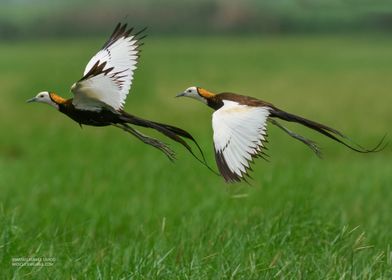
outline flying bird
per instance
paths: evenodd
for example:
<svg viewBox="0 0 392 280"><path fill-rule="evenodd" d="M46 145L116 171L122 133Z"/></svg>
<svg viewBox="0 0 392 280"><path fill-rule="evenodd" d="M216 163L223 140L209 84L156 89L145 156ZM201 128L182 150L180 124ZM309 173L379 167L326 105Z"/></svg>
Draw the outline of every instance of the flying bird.
<svg viewBox="0 0 392 280"><path fill-rule="evenodd" d="M71 90L74 96L70 99L65 99L54 92L42 91L26 102L39 102L48 104L75 121L80 125L101 126L114 126L130 133L145 143L159 149L172 161L175 157L175 153L166 144L161 141L143 134L131 126L132 125L154 129L182 145L198 160L205 164L204 156L199 146L193 137L187 132L177 127L144 119L125 112L123 108L128 94L131 88L134 72L137 68L137 64L140 53L141 40L146 36L142 34L146 29L134 33L133 28L128 29L126 24L119 23L108 40L98 52L88 62L81 79L72 85ZM202 155L203 160L199 159L193 152L191 148L183 138L193 141Z"/></svg>
<svg viewBox="0 0 392 280"><path fill-rule="evenodd" d="M177 97L189 97L200 101L215 110L212 116L213 137L215 157L218 168L225 181L229 183L238 182L242 180L246 181L245 175L249 176L250 165L257 156L266 159L267 154L265 153L267 138L267 121L277 126L294 138L304 143L310 148L320 157L320 149L315 142L295 133L279 123L276 119L292 122L296 122L314 130L330 138L359 153L366 153L380 151L387 145L382 146L385 136L375 148L369 150L364 148L353 142L347 137L337 130L324 125L281 110L270 103L251 97L227 92L216 94L200 87L193 86L188 88L183 92L177 95ZM346 142L354 143L355 147Z"/></svg>

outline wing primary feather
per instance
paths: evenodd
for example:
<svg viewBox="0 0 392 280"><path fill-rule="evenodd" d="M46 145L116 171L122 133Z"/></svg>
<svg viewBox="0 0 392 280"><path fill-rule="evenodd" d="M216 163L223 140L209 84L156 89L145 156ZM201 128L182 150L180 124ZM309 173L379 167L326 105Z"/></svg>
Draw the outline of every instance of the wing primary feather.
<svg viewBox="0 0 392 280"><path fill-rule="evenodd" d="M106 61L102 63L98 60L90 70L84 76L78 81L82 81L87 79L91 77L92 76L97 76L101 74L107 75L108 74L114 69L114 67L110 67L104 70L105 67L107 63Z"/></svg>
<svg viewBox="0 0 392 280"><path fill-rule="evenodd" d="M112 44L120 37L121 31L121 30L126 28L127 24L122 25L120 21L116 26L113 32L109 38L105 43L102 48L103 49L107 48L108 47Z"/></svg>
<svg viewBox="0 0 392 280"><path fill-rule="evenodd" d="M134 37L138 36L144 32L149 28L147 27L145 27L143 28L137 32L136 32L134 36L136 36ZM142 39L143 39L148 35L146 34L144 35L143 36L138 38L139 40Z"/></svg>
<svg viewBox="0 0 392 280"><path fill-rule="evenodd" d="M85 68L82 78L72 86L71 90L75 95L72 102L75 107L82 110L98 110L103 103L116 110L122 110L127 96L131 88L134 74L140 55L140 46L144 44L140 40L144 38L142 34L147 28L142 29L134 34L134 28L127 28L127 24L118 23L110 37L99 51L90 59Z"/></svg>
<svg viewBox="0 0 392 280"><path fill-rule="evenodd" d="M265 107L251 107L244 105L230 103L226 103L223 107L215 112L213 116L214 141L215 155L218 167L226 182L230 183L243 181L249 184L247 179L251 178L250 173L255 159L260 157L269 162L268 156L265 152L268 135L266 128L266 124L269 113L269 109Z"/></svg>
<svg viewBox="0 0 392 280"><path fill-rule="evenodd" d="M147 27L145 27L133 34L131 33L134 31L134 27L127 29L127 25L126 23L124 24L118 23L115 28L115 29L109 38L105 43L102 48L102 49L106 49L109 47L119 39L123 37L126 38L133 36L135 40L139 41L147 37L147 34L146 34L142 36L138 36L140 35L147 30ZM140 46L144 44L140 42L137 46Z"/></svg>
<svg viewBox="0 0 392 280"><path fill-rule="evenodd" d="M223 177L227 183L232 183L241 181L240 176L230 170L226 161L221 151L217 151L215 148L215 156L218 168Z"/></svg>

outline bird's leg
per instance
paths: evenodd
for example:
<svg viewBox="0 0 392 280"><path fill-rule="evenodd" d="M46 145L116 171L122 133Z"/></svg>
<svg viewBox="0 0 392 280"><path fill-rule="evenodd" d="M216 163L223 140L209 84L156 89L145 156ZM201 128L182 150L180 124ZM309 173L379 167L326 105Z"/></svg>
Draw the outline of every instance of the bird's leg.
<svg viewBox="0 0 392 280"><path fill-rule="evenodd" d="M320 149L315 142L304 137L290 130L279 123L275 120L270 118L268 120L273 124L275 125L284 131L292 137L300 141L308 146L317 156L321 158L321 153Z"/></svg>
<svg viewBox="0 0 392 280"><path fill-rule="evenodd" d="M153 146L165 153L168 158L172 161L175 159L175 153L166 145L162 142L158 140L151 137L145 135L131 127L125 124L113 124L113 126L123 129L125 131L130 133L136 137L140 140L145 143Z"/></svg>

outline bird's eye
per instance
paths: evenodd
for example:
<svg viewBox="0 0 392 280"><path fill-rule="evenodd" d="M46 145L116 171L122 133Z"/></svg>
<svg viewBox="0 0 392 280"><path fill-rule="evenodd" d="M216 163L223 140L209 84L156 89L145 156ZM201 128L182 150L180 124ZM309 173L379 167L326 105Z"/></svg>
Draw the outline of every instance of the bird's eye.
<svg viewBox="0 0 392 280"><path fill-rule="evenodd" d="M43 95L38 96L41 98L42 98L45 96Z"/></svg>
<svg viewBox="0 0 392 280"><path fill-rule="evenodd" d="M188 92L190 93L191 91L189 88Z"/></svg>

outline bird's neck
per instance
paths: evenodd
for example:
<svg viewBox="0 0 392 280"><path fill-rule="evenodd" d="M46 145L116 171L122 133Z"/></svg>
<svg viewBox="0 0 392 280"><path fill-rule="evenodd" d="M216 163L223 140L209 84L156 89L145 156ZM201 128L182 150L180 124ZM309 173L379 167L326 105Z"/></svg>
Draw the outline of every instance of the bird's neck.
<svg viewBox="0 0 392 280"><path fill-rule="evenodd" d="M67 101L67 100L60 96L55 93L53 93L53 92L49 94L50 97L53 102L58 105L64 105Z"/></svg>
<svg viewBox="0 0 392 280"><path fill-rule="evenodd" d="M207 105L211 108L215 110L217 110L223 106L224 104L222 99L218 98L218 96L214 96L207 99Z"/></svg>
<svg viewBox="0 0 392 280"><path fill-rule="evenodd" d="M206 102L208 106L215 110L216 110L223 106L223 102L222 101L217 94L211 92L203 88L198 87L197 89L200 96L203 97Z"/></svg>
<svg viewBox="0 0 392 280"><path fill-rule="evenodd" d="M199 87L197 87L198 94L206 99L213 98L216 94L209 91L203 88Z"/></svg>

